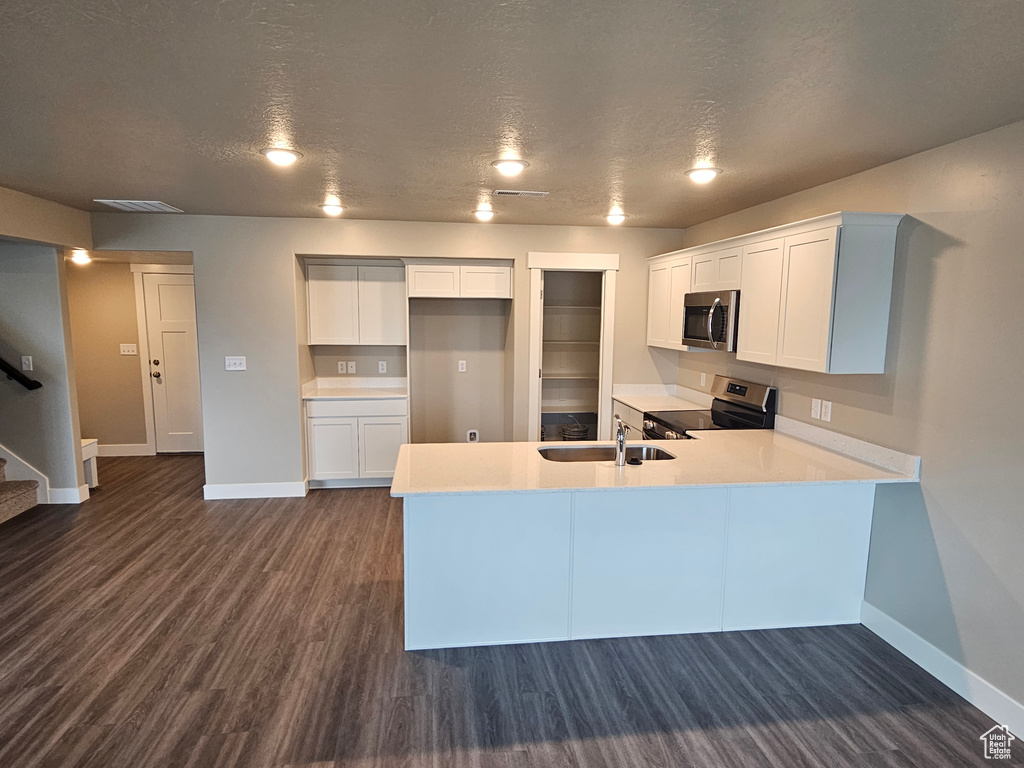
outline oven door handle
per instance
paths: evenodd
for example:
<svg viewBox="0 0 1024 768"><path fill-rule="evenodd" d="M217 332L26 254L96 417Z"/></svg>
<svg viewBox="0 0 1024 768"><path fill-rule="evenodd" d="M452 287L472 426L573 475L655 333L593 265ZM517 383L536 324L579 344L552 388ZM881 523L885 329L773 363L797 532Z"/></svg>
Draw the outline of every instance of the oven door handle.
<svg viewBox="0 0 1024 768"><path fill-rule="evenodd" d="M708 339L712 346L712 349L718 349L718 344L713 337L713 319L715 310L723 305L720 298L716 297L713 301L708 313L707 329Z"/></svg>

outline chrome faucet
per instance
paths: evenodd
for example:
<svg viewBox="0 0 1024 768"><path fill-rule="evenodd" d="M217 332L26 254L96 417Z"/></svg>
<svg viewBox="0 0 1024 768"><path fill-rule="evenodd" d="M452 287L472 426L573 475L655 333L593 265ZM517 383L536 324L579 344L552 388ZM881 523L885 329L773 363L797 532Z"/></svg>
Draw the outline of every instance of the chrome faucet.
<svg viewBox="0 0 1024 768"><path fill-rule="evenodd" d="M616 430L616 464L619 466L624 466L625 460L626 436L630 428L622 421L618 414L615 414Z"/></svg>

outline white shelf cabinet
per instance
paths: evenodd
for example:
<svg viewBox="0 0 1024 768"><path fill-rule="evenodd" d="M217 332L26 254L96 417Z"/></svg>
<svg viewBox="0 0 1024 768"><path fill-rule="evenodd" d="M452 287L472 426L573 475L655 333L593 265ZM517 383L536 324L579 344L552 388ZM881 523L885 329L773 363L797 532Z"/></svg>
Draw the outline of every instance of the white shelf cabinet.
<svg viewBox="0 0 1024 768"><path fill-rule="evenodd" d="M682 351L688 350L687 346L682 344L682 327L685 295L690 291L691 279L691 258L687 256L680 257L669 254L651 262L649 266L649 292L647 345Z"/></svg>
<svg viewBox="0 0 1024 768"><path fill-rule="evenodd" d="M405 272L402 267L311 264L307 266L308 325L309 345L406 345L406 331Z"/></svg>
<svg viewBox="0 0 1024 768"><path fill-rule="evenodd" d="M448 264L411 264L407 266L408 294L410 298L512 298L512 267L503 266L468 264L455 262Z"/></svg>
<svg viewBox="0 0 1024 768"><path fill-rule="evenodd" d="M406 398L385 399L308 401L306 405L307 445L310 480L347 480L393 478L400 446L408 441L408 402Z"/></svg>

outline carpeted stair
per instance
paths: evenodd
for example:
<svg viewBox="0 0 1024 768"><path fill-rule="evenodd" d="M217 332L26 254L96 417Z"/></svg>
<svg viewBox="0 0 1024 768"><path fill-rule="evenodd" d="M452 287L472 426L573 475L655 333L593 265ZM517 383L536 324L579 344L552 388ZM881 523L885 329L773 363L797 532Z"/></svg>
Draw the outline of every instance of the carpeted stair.
<svg viewBox="0 0 1024 768"><path fill-rule="evenodd" d="M0 457L0 523L5 521L37 505L37 496L38 482L34 480L22 481L7 481L5 470L7 460Z"/></svg>

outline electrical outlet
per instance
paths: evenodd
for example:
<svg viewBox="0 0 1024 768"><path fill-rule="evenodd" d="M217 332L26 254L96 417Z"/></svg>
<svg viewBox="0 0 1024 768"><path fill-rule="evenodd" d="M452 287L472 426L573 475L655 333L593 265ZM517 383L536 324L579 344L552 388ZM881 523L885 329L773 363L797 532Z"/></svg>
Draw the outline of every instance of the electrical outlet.
<svg viewBox="0 0 1024 768"><path fill-rule="evenodd" d="M461 359L458 363L458 372L463 373L467 372L467 361Z"/></svg>
<svg viewBox="0 0 1024 768"><path fill-rule="evenodd" d="M356 374L356 361L348 361L347 365L349 374Z"/></svg>
<svg viewBox="0 0 1024 768"><path fill-rule="evenodd" d="M826 422L830 422L831 418L832 401L822 401L821 406L821 420Z"/></svg>
<svg viewBox="0 0 1024 768"><path fill-rule="evenodd" d="M346 373L346 361L339 361L337 365L338 373L342 374Z"/></svg>
<svg viewBox="0 0 1024 768"><path fill-rule="evenodd" d="M466 437L468 443L478 443L480 439L479 431L476 429L471 429L467 431L467 439Z"/></svg>
<svg viewBox="0 0 1024 768"><path fill-rule="evenodd" d="M700 384L701 388L706 386L706 381L707 375L704 371L700 375Z"/></svg>
<svg viewBox="0 0 1024 768"><path fill-rule="evenodd" d="M246 371L246 358L243 356L225 356L225 370L230 371Z"/></svg>
<svg viewBox="0 0 1024 768"><path fill-rule="evenodd" d="M813 398L811 405L811 417L814 419L820 419L821 417L822 401L817 398Z"/></svg>
<svg viewBox="0 0 1024 768"><path fill-rule="evenodd" d="M136 356L138 353L136 344L120 344L120 356Z"/></svg>
<svg viewBox="0 0 1024 768"><path fill-rule="evenodd" d="M33 361L32 356L22 356L21 360L22 370L25 371L33 371Z"/></svg>
<svg viewBox="0 0 1024 768"><path fill-rule="evenodd" d="M378 361L378 372L382 374L387 372L387 361Z"/></svg>

